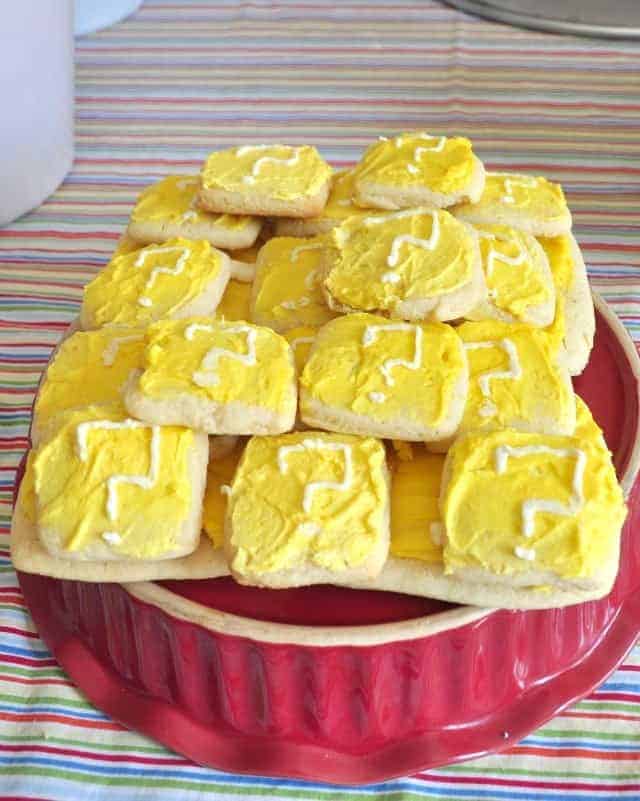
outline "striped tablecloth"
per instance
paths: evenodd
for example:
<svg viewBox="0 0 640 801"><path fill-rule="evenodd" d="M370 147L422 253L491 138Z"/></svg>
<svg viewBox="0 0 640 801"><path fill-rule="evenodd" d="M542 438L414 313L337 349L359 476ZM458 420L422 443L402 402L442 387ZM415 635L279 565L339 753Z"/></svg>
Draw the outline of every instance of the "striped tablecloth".
<svg viewBox="0 0 640 801"><path fill-rule="evenodd" d="M239 777L197 767L144 738L126 731L86 703L70 684L38 638L22 600L8 556L13 471L25 447L31 396L57 336L77 312L83 285L106 263L140 187L166 173L196 169L207 151L232 144L275 141L316 144L333 164L349 164L373 136L418 127L437 133L460 133L471 137L488 167L539 172L564 184L593 282L640 340L640 242L638 238L640 195L640 48L636 44L570 38L520 31L477 20L427 0L340 0L251 0L149 0L133 19L77 42L77 156L73 170L57 193L39 209L0 231L0 390L2 397L0 576L0 798L125 800L276 795L281 798L409 797L483 799L640 799L640 647L596 693L503 754L356 791L303 783Z"/></svg>

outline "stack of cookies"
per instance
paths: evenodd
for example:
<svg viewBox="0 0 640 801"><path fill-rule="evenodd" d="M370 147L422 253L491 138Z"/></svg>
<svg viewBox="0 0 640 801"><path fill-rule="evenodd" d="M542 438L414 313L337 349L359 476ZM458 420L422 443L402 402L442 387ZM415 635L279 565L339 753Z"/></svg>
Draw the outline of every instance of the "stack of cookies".
<svg viewBox="0 0 640 801"><path fill-rule="evenodd" d="M241 583L274 588L326 583L413 593L455 602L516 608L561 606L607 594L617 573L620 533L626 510L607 446L586 405L574 395L571 381L587 364L594 336L594 314L586 273L561 187L537 176L486 172L468 139L411 132L373 142L354 169L334 173L313 146L246 145L210 154L199 175L168 176L143 191L113 259L85 289L78 326L60 345L43 379L35 406L31 450L12 528L12 557L18 569L90 581L213 577L230 573Z"/></svg>

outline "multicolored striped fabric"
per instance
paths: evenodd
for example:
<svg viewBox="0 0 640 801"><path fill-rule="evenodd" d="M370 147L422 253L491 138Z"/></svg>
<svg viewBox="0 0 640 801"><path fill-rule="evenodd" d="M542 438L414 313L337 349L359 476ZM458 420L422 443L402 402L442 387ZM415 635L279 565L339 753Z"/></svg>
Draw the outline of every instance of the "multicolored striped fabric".
<svg viewBox="0 0 640 801"><path fill-rule="evenodd" d="M195 170L208 150L231 144L276 141L316 144L334 164L349 164L373 136L420 126L436 134L457 132L471 137L489 167L540 172L564 184L594 283L640 341L640 243L637 226L640 197L640 49L637 44L568 38L520 31L476 20L430 0L279 0L278 4L259 0L149 0L133 19L77 42L77 159L64 185L39 209L0 231L0 381L1 403L0 660L0 798L121 800L236 797L321 798L545 799L640 799L640 647L597 692L500 756L486 758L357 791L303 783L234 776L200 768L110 721L79 697L38 638L22 600L9 559L8 539L14 469L25 447L30 406L39 375L58 336L77 311L82 287L106 261L126 222L134 198L142 185L166 173Z"/></svg>

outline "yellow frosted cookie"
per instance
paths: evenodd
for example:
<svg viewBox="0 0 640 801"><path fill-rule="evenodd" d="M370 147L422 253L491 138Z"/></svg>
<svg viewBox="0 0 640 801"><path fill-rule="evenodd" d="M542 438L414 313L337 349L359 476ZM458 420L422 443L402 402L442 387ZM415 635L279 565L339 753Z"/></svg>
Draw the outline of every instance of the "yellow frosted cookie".
<svg viewBox="0 0 640 801"><path fill-rule="evenodd" d="M538 236L538 240L547 255L556 290L556 308L553 321L543 330L549 339L551 345L561 361L568 361L565 339L566 329L566 320L565 311L567 295L574 279L574 267L570 249L568 236L561 236L549 238Z"/></svg>
<svg viewBox="0 0 640 801"><path fill-rule="evenodd" d="M575 266L572 251L572 238L569 234L555 237L538 237L537 240L547 256L555 285L559 294L566 294L570 289L575 279Z"/></svg>
<svg viewBox="0 0 640 801"><path fill-rule="evenodd" d="M258 258L252 296L251 320L258 324L268 326L279 332L302 325L318 327L337 315L327 307L321 288L322 272L321 268L324 246L322 238L304 239L288 237L276 237L265 244L261 249Z"/></svg>
<svg viewBox="0 0 640 801"><path fill-rule="evenodd" d="M411 460L396 458L392 467L391 490L391 525L390 556L405 559L414 559L437 565L442 563L443 529L440 517L439 502L444 456L426 452L423 447L414 445ZM403 589L399 585L398 592Z"/></svg>
<svg viewBox="0 0 640 801"><path fill-rule="evenodd" d="M244 446L238 445L230 451L221 457L210 459L207 470L207 479L203 502L203 509L202 528L211 541L215 548L222 548L224 541L224 526L228 493L240 459Z"/></svg>
<svg viewBox="0 0 640 801"><path fill-rule="evenodd" d="M168 579L202 579L228 575L227 563L221 548L215 548L209 538L201 535L197 549L183 556L163 559L69 559L65 552L53 556L43 545L38 534L35 491L32 460L34 452L30 450L25 471L13 512L10 541L11 559L17 571L50 576L55 578L96 583L163 580Z"/></svg>
<svg viewBox="0 0 640 801"><path fill-rule="evenodd" d="M160 246L152 245L131 253L115 257L84 289L80 318L82 329L89 330L108 325L127 326L141 326L163 317L179 318L192 315L213 313L219 302L229 279L229 261L227 256L203 240L172 239Z"/></svg>
<svg viewBox="0 0 640 801"><path fill-rule="evenodd" d="M327 235L327 248L323 257L324 271L324 286L328 301L332 307L344 311L355 310L388 312L391 316L409 320L449 320L461 317L480 303L486 294L477 234L471 227L461 223L445 211L418 208L399 212L350 218Z"/></svg>
<svg viewBox="0 0 640 801"><path fill-rule="evenodd" d="M542 584L517 583L500 580L487 571L482 575L470 568L445 572L443 550L446 534L440 515L437 494L443 469L442 456L433 456L438 462L425 462L426 456L420 445L394 442L399 455L392 457L392 503L391 540L389 556L380 574L373 579L348 582L349 586L377 590L399 592L439 599L449 602L479 606L517 609L562 607L601 597L613 581L617 566L615 547L611 558L604 565L597 582L581 583L565 580ZM585 404L576 396L578 422L574 438L596 451L603 464L609 465L609 456L601 433ZM485 494L468 491L475 507L502 503L501 496L495 497L491 484ZM619 511L619 495L614 483L609 483L616 505ZM483 544L477 528L470 522L478 543ZM460 510L467 503L465 496L460 499ZM610 466L604 469L610 481Z"/></svg>
<svg viewBox="0 0 640 801"><path fill-rule="evenodd" d="M522 322L537 327L549 326L554 319L556 294L553 278L545 251L533 236L505 225L484 225L477 228L488 297L466 315L467 319L475 320L494 319L510 322Z"/></svg>
<svg viewBox="0 0 640 801"><path fill-rule="evenodd" d="M300 326L286 331L282 334L288 342L293 352L297 375L301 374L308 359L311 349L316 337L318 329L310 326Z"/></svg>
<svg viewBox="0 0 640 801"><path fill-rule="evenodd" d="M305 219L281 218L276 221L276 236L308 237L315 236L328 232L348 217L364 213L362 208L356 205L353 200L354 188L354 174L352 170L342 170L335 173L332 177L330 190L326 205L319 216Z"/></svg>
<svg viewBox="0 0 640 801"><path fill-rule="evenodd" d="M19 489L19 496L17 500L16 507L20 505L26 520L30 525L35 525L37 521L37 505L33 464L35 450L28 450L23 476Z"/></svg>
<svg viewBox="0 0 640 801"><path fill-rule="evenodd" d="M206 160L201 173L202 184L198 197L199 205L204 209L220 213L243 214L253 214L264 216L313 217L321 212L326 202L330 185L331 169L313 146L267 145L248 145L211 153Z"/></svg>
<svg viewBox="0 0 640 801"><path fill-rule="evenodd" d="M231 249L245 248L252 245L260 231L261 220L247 216L216 215L199 209L195 202L200 186L200 177L196 175L176 175L167 177L147 187L140 195L132 212L127 234L142 245L163 242L178 237L195 240L204 239L217 247Z"/></svg>
<svg viewBox="0 0 640 801"><path fill-rule="evenodd" d="M144 346L144 329L132 329L124 331L113 328L107 328L96 331L86 332L78 331L62 342L48 366L35 402L31 435L34 446L39 442L43 430L55 426L58 415L63 411L101 404L114 404L124 412L124 407L121 396L122 389L131 371L142 367Z"/></svg>
<svg viewBox="0 0 640 801"><path fill-rule="evenodd" d="M587 365L592 348L595 332L595 313L584 261L578 244L572 234L552 238L540 237L539 242L547 255L556 288L557 302L556 312L553 322L545 330L567 366L571 375L579 375Z"/></svg>
<svg viewBox="0 0 640 801"><path fill-rule="evenodd" d="M474 202L462 202L450 210L458 218L474 224L484 224L491 223L508 225L536 236L556 236L570 232L572 222L570 212L561 186L544 178L513 173L487 173L484 190L480 198Z"/></svg>
<svg viewBox="0 0 640 801"><path fill-rule="evenodd" d="M248 321L250 318L251 298L252 290L251 284L231 279L226 286L225 291L219 304L215 311L214 315L216 319L230 321L237 321L241 320Z"/></svg>
<svg viewBox="0 0 640 801"><path fill-rule="evenodd" d="M213 434L254 434L281 433L292 428L295 418L297 403L297 392L292 352L286 340L271 330L241 322L216 321L209 318L191 318L186 320L163 320L149 327L146 337L144 369L128 387L125 396L125 404L130 413L142 420L154 423L184 425Z"/></svg>
<svg viewBox="0 0 640 801"><path fill-rule="evenodd" d="M274 437L254 437L247 445L235 475L228 502L225 535L225 547L233 576L242 583L273 587L286 587L375 576L381 569L387 556L389 540L389 490L384 446L378 440L313 431Z"/></svg>
<svg viewBox="0 0 640 801"><path fill-rule="evenodd" d="M617 570L620 532L626 513L623 498L608 451L597 427L583 406L580 423L574 437L517 432L509 429L484 434L473 433L458 439L449 452L444 470L441 509L446 531L444 554L445 572L472 582L490 582L509 586L577 588L605 595L610 588Z"/></svg>
<svg viewBox="0 0 640 801"><path fill-rule="evenodd" d="M300 380L300 411L302 419L308 425L341 432L417 441L435 441L451 437L459 425L466 399L468 378L466 358L462 344L454 329L442 324L417 324L390 321L386 318L360 313L340 317L320 329Z"/></svg>
<svg viewBox="0 0 640 801"><path fill-rule="evenodd" d="M198 545L208 451L207 437L185 428L153 426L128 418L116 408L94 407L65 413L63 425L34 452L33 461L38 531L41 542L50 554L72 560L143 560L168 559L191 553Z"/></svg>
<svg viewBox="0 0 640 801"><path fill-rule="evenodd" d="M414 458L415 448L417 447L415 443L397 439L392 439L391 442L392 451L391 453L392 457L402 461L410 461Z"/></svg>
<svg viewBox="0 0 640 801"><path fill-rule="evenodd" d="M235 261L238 261L248 265L255 265L260 249L264 243L263 239L261 235L252 246L245 248L233 251L231 255Z"/></svg>
<svg viewBox="0 0 640 801"><path fill-rule="evenodd" d="M256 262L259 251L263 243L260 238L250 247L232 251L228 254L230 259L230 264L231 278L235 279L244 283L252 283L255 277Z"/></svg>
<svg viewBox="0 0 640 801"><path fill-rule="evenodd" d="M576 422L575 399L567 368L558 364L555 353L543 332L524 325L513 325L492 321L464 323L456 329L466 351L469 371L469 388L459 433L489 428L507 428L552 434L574 434Z"/></svg>
<svg viewBox="0 0 640 801"><path fill-rule="evenodd" d="M354 169L356 202L361 206L388 209L410 208L423 205L445 208L468 198L475 202L480 198L484 184L484 167L473 152L471 143L467 138L436 136L419 131L401 134L390 139L382 138L367 149L362 159Z"/></svg>
<svg viewBox="0 0 640 801"><path fill-rule="evenodd" d="M293 352L297 376L300 377L307 361L314 341L319 329L308 326L299 326L283 333L284 338L288 341ZM304 430L308 428L301 420L299 407L295 423L294 430Z"/></svg>
<svg viewBox="0 0 640 801"><path fill-rule="evenodd" d="M118 256L125 255L141 249L142 245L131 237L125 232L119 239L111 256L111 261Z"/></svg>

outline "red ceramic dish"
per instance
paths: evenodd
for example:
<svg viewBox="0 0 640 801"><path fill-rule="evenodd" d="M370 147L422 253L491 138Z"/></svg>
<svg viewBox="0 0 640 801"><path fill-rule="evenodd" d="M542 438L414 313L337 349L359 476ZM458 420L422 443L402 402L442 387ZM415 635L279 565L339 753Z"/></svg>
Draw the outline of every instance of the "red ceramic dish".
<svg viewBox="0 0 640 801"><path fill-rule="evenodd" d="M41 635L63 667L92 702L124 724L145 733L199 763L231 771L355 784L386 779L498 750L512 744L599 684L620 663L640 632L640 489L638 484L629 496L629 516L623 536L620 572L612 593L604 599L558 610L520 612L472 610L408 596L325 587L270 591L238 587L231 579L114 585L62 581L21 573L21 587ZM575 385L604 429L622 483L630 490L638 460L638 360L632 343L607 308L598 303L596 344L588 368Z"/></svg>

